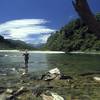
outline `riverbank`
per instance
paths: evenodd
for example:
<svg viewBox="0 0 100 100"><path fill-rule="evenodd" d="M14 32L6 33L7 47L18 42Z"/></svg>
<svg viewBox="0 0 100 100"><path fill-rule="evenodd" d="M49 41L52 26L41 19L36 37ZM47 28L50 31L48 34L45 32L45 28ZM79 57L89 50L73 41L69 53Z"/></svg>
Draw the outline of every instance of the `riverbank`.
<svg viewBox="0 0 100 100"><path fill-rule="evenodd" d="M62 79L58 80L53 80L48 83L47 81L42 80L38 80L38 76L35 77L35 76L30 73L31 74L29 74L25 76L21 76L20 78L12 76L8 76L6 77L0 78L1 83L0 84L2 92L0 94L0 100L4 100L6 99L1 99L1 97L10 96L15 94L13 93L18 93L16 92L7 94L8 92L13 91L17 91L21 90L21 92L17 95L15 95L14 99L16 98L18 100L43 100L40 94L42 93L48 95L48 91L51 92L59 94L61 96L67 100L99 100L100 98L99 92L100 90L100 81L96 81L93 79L95 76L99 76L100 78L100 74L84 74L75 76L71 76L72 78L71 80L67 79L63 80ZM37 96L34 95L34 92L39 93L39 95ZM53 100L52 98L51 100ZM67 73L66 74L67 76ZM8 91L9 90L11 91Z"/></svg>

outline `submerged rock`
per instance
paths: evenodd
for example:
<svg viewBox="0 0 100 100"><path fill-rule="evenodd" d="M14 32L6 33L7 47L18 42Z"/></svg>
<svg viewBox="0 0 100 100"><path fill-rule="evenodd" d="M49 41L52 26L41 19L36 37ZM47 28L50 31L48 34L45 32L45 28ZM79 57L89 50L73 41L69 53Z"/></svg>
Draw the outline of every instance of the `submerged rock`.
<svg viewBox="0 0 100 100"><path fill-rule="evenodd" d="M19 69L18 70L19 74L25 75L25 68L21 68Z"/></svg>
<svg viewBox="0 0 100 100"><path fill-rule="evenodd" d="M0 94L4 92L6 89L6 87L0 87Z"/></svg>
<svg viewBox="0 0 100 100"><path fill-rule="evenodd" d="M11 89L7 89L6 92L8 94L12 94L14 91Z"/></svg>

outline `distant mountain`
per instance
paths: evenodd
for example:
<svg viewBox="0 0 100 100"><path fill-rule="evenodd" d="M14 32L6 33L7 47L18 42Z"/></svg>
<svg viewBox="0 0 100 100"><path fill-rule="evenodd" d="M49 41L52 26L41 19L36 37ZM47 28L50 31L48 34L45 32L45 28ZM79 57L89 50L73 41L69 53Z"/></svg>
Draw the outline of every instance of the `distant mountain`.
<svg viewBox="0 0 100 100"><path fill-rule="evenodd" d="M85 24L81 19L77 19L72 21L71 22L63 27L58 31L54 33L49 37L47 41L46 48L50 50L56 50L60 51L60 50L68 52L71 51L93 51L91 50L96 51L100 51L100 37L96 36L97 35L89 30L87 25L85 25ZM99 12L96 16L97 21L100 22L100 14Z"/></svg>
<svg viewBox="0 0 100 100"><path fill-rule="evenodd" d="M31 50L35 49L33 46L33 45L25 43L25 42L18 40L4 39L4 37L2 36L0 36L0 47L1 51L3 49L22 49L20 50L27 49L31 49Z"/></svg>
<svg viewBox="0 0 100 100"><path fill-rule="evenodd" d="M37 44L34 44L34 47L38 49L40 49L44 47L45 45L45 43L41 43Z"/></svg>

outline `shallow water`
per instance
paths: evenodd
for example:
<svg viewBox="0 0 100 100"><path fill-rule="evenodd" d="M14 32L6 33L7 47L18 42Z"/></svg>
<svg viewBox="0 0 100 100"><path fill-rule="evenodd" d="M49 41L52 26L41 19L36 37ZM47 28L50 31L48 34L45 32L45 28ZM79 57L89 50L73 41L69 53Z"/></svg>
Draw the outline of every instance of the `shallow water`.
<svg viewBox="0 0 100 100"><path fill-rule="evenodd" d="M67 74L73 73L71 74L78 73L88 72L95 71L100 71L100 55L96 55L80 54L53 54L37 53L30 53L29 66L29 72L43 72L48 70L52 68L58 67L63 73L69 73ZM19 68L24 67L24 56L23 58L22 53L17 52L13 53L9 52L10 53L5 52L1 52L0 55L0 73L3 70L9 71L9 69L14 68Z"/></svg>
<svg viewBox="0 0 100 100"><path fill-rule="evenodd" d="M22 53L17 53L19 52L14 53L8 52L10 53L5 52L1 53L0 54L0 87L4 87L11 88L15 89L24 86L28 88L29 90L38 84L46 84L46 82L42 81L33 81L34 78L38 79L38 75L41 74L50 69L57 67L58 67L63 75L63 73L69 76L71 75L73 79L70 83L65 80L53 81L52 82L54 88L51 90L59 94L63 97L68 97L69 99L69 96L74 97L79 97L79 99L74 99L77 100L83 100L85 98L84 100L89 100L89 99L88 98L93 98L94 99L90 99L91 100L94 100L96 98L95 100L98 100L99 100L100 96L99 97L100 91L100 86L99 82L96 82L91 78L95 76L83 77L79 77L81 76L75 77L78 75L82 73L92 72L96 72L100 71L100 55L79 54L54 54L36 53L30 53L29 66L29 70L30 74L28 74L28 77L18 73L16 75L15 72L17 72L13 70L17 69L15 70L22 68L20 67L24 67L24 59L22 55ZM28 94L26 91L27 94L23 95L23 98L28 96ZM31 97L34 95L30 96L30 94L32 94L33 93L29 93L30 98ZM11 74L9 74L9 72L14 72ZM71 86L74 86L74 88L72 87L71 89ZM62 88L57 88L57 87L61 87ZM95 75L98 76L98 75L99 74ZM4 74L7 73L6 75ZM1 75L2 74L4 75Z"/></svg>

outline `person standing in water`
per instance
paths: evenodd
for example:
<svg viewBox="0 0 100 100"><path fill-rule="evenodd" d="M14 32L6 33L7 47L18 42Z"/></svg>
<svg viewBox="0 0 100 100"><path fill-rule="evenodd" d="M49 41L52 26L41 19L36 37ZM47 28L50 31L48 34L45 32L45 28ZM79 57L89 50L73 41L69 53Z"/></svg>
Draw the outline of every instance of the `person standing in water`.
<svg viewBox="0 0 100 100"><path fill-rule="evenodd" d="M25 65L25 73L29 72L28 71L28 67L29 55L28 51L26 49L25 53L23 53Z"/></svg>

